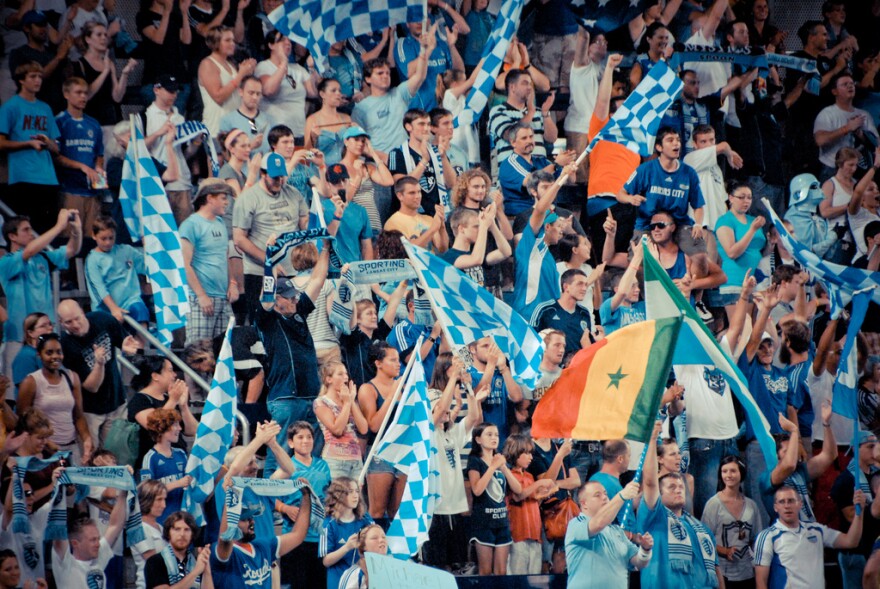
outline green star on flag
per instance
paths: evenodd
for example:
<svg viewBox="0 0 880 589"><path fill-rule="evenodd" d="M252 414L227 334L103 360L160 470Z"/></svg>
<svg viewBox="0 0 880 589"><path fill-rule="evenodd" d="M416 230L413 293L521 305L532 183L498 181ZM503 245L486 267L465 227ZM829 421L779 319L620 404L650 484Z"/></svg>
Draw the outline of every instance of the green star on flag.
<svg viewBox="0 0 880 589"><path fill-rule="evenodd" d="M607 373L610 380L608 387L606 387L606 390L612 386L613 386L619 390L621 381L629 375L622 372L622 366L617 369L616 373Z"/></svg>

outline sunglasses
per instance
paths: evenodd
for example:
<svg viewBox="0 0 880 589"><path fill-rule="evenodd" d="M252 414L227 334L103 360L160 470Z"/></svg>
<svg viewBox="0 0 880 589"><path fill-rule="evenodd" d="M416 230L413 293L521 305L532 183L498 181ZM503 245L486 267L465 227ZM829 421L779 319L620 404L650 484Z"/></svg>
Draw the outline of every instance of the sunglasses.
<svg viewBox="0 0 880 589"><path fill-rule="evenodd" d="M738 529L738 539L741 541L746 539L747 533L747 526L746 522L737 520L733 522Z"/></svg>
<svg viewBox="0 0 880 589"><path fill-rule="evenodd" d="M25 492L24 490L24 496L27 497L33 497L34 495L34 491L30 490L26 490Z"/></svg>
<svg viewBox="0 0 880 589"><path fill-rule="evenodd" d="M294 91L297 87L297 83L293 76L289 74L285 76L287 80L290 84Z"/></svg>
<svg viewBox="0 0 880 589"><path fill-rule="evenodd" d="M657 222L649 224L649 229L653 231L654 230L659 228L660 229L664 229L671 226L672 224L673 223L661 222Z"/></svg>

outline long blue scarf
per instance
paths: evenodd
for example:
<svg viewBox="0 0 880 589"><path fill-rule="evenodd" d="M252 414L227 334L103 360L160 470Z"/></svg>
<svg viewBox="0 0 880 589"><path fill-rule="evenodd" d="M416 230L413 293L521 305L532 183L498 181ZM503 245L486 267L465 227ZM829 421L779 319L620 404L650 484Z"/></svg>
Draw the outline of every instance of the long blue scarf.
<svg viewBox="0 0 880 589"><path fill-rule="evenodd" d="M30 526L25 499L24 482L27 472L34 472L42 470L51 465L69 457L70 451L58 452L47 459L43 459L37 456L14 457L14 462L12 475L13 500L12 509L12 532L18 534L30 534ZM50 537L50 529L56 534L59 523L66 530L66 507L63 503L63 496L59 489L63 489L62 485L56 484L52 498L52 510L49 515L45 539L49 540L55 538Z"/></svg>
<svg viewBox="0 0 880 589"><path fill-rule="evenodd" d="M72 484L77 486L76 500L86 497L90 487L106 487L128 491L128 514L125 524L126 541L128 545L136 544L146 539L142 523L142 516L133 476L125 466L104 466L102 467L74 467L66 468L59 479L59 485L66 484ZM64 536L66 539L66 526Z"/></svg>
<svg viewBox="0 0 880 589"><path fill-rule="evenodd" d="M186 573L181 573L178 565L178 561L169 543L162 549L161 554L166 567L170 585L172 586L183 580L184 576L194 569L196 561L192 549L187 550L185 566ZM200 587L200 577L193 582L192 588L197 589Z"/></svg>
<svg viewBox="0 0 880 589"><path fill-rule="evenodd" d="M221 539L228 541L235 541L241 539L242 533L238 526L240 520L243 505L242 498L244 489L251 489L256 495L268 497L285 497L307 488L311 494L311 513L323 518L325 514L324 507L319 497L309 483L303 479L292 480L290 479L284 480L243 477L233 477L233 486L226 492L227 530L221 535Z"/></svg>

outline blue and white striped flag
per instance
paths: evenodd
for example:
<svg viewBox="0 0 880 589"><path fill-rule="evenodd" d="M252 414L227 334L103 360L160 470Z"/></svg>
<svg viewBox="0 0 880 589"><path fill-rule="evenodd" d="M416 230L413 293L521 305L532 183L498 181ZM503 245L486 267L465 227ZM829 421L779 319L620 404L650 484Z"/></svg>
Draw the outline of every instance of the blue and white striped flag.
<svg viewBox="0 0 880 589"><path fill-rule="evenodd" d="M132 130L125 158L120 189L120 202L125 220L133 239L142 238L148 277L152 287L158 337L166 346L171 344L173 330L184 327L189 310L188 289L177 223L173 216L163 184L147 148L136 116L132 114Z"/></svg>
<svg viewBox="0 0 880 589"><path fill-rule="evenodd" d="M412 367L403 389L400 405L382 437L377 443L375 456L393 464L408 477L399 509L387 532L389 552L398 559L408 559L417 553L420 547L428 538L428 533L440 490L440 484L437 457L438 452L434 436L434 426L424 370L419 354L413 354Z"/></svg>
<svg viewBox="0 0 880 589"><path fill-rule="evenodd" d="M232 348L232 333L236 322L233 317L229 322L216 366L211 386L197 430L191 453L186 466L186 474L192 476L193 484L185 490L185 507L202 504L214 490L214 482L233 440L237 402L237 395Z"/></svg>
<svg viewBox="0 0 880 589"><path fill-rule="evenodd" d="M524 0L507 0L503 4L482 55L482 66L474 84L467 96L464 108L455 119L454 123L455 127L472 125L479 119L488 101L508 49L510 41L516 32L518 27Z"/></svg>
<svg viewBox="0 0 880 589"><path fill-rule="evenodd" d="M330 46L336 42L378 31L398 24L423 21L424 0L384 0L380 2L373 0L287 0L267 16L269 20L277 30L308 50L313 58L319 71L323 72L328 66L327 58Z"/></svg>
<svg viewBox="0 0 880 589"><path fill-rule="evenodd" d="M541 375L540 366L544 351L543 342L536 332L521 316L505 303L474 282L463 273L438 257L404 240L404 246L435 313L454 351L486 336L491 336L510 361L512 375L517 382L533 390Z"/></svg>
<svg viewBox="0 0 880 589"><path fill-rule="evenodd" d="M647 74L591 142L586 150L590 151L600 139L623 145L645 158L653 154L655 140L663 115L682 90L683 84L674 71L666 62L660 61L651 68Z"/></svg>
<svg viewBox="0 0 880 589"><path fill-rule="evenodd" d="M833 387L832 410L840 415L854 420L854 432L857 437L859 429L858 412L858 386L857 347L856 342L864 320L874 287L854 292L851 299L853 304L845 342ZM836 286L829 284L829 295L831 290L839 290ZM858 444L857 440L853 443Z"/></svg>
<svg viewBox="0 0 880 589"><path fill-rule="evenodd" d="M874 289L873 286L880 284L880 272L873 271L828 262L823 260L804 245L792 237L772 208L768 200L765 197L762 201L768 212L785 249L789 251L794 259L814 277L824 282L831 295L832 309L833 313L839 314L840 309L849 304L856 292L867 289L872 289L871 300L880 305L880 289ZM831 287L838 287L835 291L831 292Z"/></svg>

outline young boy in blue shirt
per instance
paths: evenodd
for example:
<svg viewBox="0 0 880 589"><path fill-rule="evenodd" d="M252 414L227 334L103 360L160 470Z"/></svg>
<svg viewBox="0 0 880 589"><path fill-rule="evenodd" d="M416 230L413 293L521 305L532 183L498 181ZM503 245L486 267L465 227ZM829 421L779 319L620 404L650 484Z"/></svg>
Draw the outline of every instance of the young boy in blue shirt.
<svg viewBox="0 0 880 589"><path fill-rule="evenodd" d="M139 323L147 323L149 319L149 312L142 299L138 274L146 274L144 255L141 251L129 245L115 243L117 225L110 216L101 216L94 221L92 234L97 246L88 255L85 262L86 280L91 302L93 309L109 312L121 323L125 314L129 314Z"/></svg>

